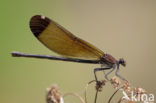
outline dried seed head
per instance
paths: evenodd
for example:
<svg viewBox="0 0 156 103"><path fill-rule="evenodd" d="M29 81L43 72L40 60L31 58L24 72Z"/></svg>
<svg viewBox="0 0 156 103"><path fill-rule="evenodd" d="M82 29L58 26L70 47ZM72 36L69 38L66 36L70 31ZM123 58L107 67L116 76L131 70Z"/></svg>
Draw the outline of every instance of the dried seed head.
<svg viewBox="0 0 156 103"><path fill-rule="evenodd" d="M118 77L114 76L115 77L111 78L111 83L115 89L119 88L121 83L120 79Z"/></svg>
<svg viewBox="0 0 156 103"><path fill-rule="evenodd" d="M136 94L136 97L139 97L141 101L143 101L141 97L143 97L141 96L147 92L142 88L137 87L133 89L133 93Z"/></svg>
<svg viewBox="0 0 156 103"><path fill-rule="evenodd" d="M133 89L133 92L137 94L145 94L147 92L142 88L137 87Z"/></svg>
<svg viewBox="0 0 156 103"><path fill-rule="evenodd" d="M96 90L100 92L101 90L102 92L102 87L105 85L106 81L104 80L100 80L102 81L97 81L96 85L95 89L96 87Z"/></svg>
<svg viewBox="0 0 156 103"><path fill-rule="evenodd" d="M56 84L54 84L49 88L47 88L47 92L46 99L47 103L64 103L63 98Z"/></svg>
<svg viewBox="0 0 156 103"><path fill-rule="evenodd" d="M122 87L124 91L127 91L125 92L129 93L131 92L131 88L129 82L124 82Z"/></svg>

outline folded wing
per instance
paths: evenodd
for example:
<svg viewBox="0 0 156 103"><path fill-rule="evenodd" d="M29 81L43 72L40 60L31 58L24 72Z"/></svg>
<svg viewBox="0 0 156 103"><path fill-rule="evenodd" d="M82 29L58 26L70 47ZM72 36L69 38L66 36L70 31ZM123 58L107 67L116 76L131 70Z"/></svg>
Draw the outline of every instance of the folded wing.
<svg viewBox="0 0 156 103"><path fill-rule="evenodd" d="M31 30L36 37L47 47L51 50L61 55L66 57L75 58L91 60L99 60L100 58L100 57L104 56L104 53L100 50L94 46L87 42L75 36L64 28L52 20L44 16L38 15L34 16L33 16L30 21L30 26Z"/></svg>

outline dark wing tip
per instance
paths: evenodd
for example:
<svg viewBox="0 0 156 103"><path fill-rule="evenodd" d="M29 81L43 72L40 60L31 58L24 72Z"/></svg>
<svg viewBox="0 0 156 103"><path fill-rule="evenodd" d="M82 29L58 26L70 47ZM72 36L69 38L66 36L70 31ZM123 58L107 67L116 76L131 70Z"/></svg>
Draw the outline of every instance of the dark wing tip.
<svg viewBox="0 0 156 103"><path fill-rule="evenodd" d="M43 32L49 24L51 20L48 18L44 16L38 15L36 15L32 17L30 21L30 28L33 34L37 37L39 36L39 34Z"/></svg>

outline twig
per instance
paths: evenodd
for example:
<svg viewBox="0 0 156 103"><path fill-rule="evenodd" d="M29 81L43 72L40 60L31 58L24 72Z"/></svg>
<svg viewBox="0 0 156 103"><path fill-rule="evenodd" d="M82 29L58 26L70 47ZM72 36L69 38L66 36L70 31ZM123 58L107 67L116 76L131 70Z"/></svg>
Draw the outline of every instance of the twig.
<svg viewBox="0 0 156 103"><path fill-rule="evenodd" d="M123 87L119 88L113 93L108 102L109 103L110 103L115 94Z"/></svg>
<svg viewBox="0 0 156 103"><path fill-rule="evenodd" d="M99 90L96 90L95 99L94 98L94 103L96 103Z"/></svg>
<svg viewBox="0 0 156 103"><path fill-rule="evenodd" d="M71 95L76 97L80 99L79 100L83 103L85 103L84 99L76 93L67 93L63 95L63 99L64 98L67 96Z"/></svg>
<svg viewBox="0 0 156 103"><path fill-rule="evenodd" d="M92 83L97 81L95 80L93 80L88 83L87 84L85 88L85 103L88 103L87 98L87 92L88 86Z"/></svg>
<svg viewBox="0 0 156 103"><path fill-rule="evenodd" d="M95 96L94 103L96 103L98 95L98 92L101 91L102 91L102 86L104 86L106 81L105 80L99 81L93 80L88 83L87 84L85 88L85 103L87 103L87 89L90 84L94 82L96 82L96 92Z"/></svg>
<svg viewBox="0 0 156 103"><path fill-rule="evenodd" d="M122 97L121 97L117 103L121 103L122 99Z"/></svg>

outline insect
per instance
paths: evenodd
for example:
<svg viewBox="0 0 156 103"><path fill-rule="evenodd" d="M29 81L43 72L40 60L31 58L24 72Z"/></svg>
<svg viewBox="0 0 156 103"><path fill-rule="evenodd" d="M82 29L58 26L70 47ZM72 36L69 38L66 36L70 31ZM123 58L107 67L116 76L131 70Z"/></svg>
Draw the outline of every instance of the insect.
<svg viewBox="0 0 156 103"><path fill-rule="evenodd" d="M112 56L109 54L107 54L102 51L91 44L75 36L70 32L54 21L44 16L39 15L33 16L30 21L30 28L35 37L41 42L48 48L53 51L61 55L61 57L51 56L45 55L27 54L23 53L13 52L12 55L18 57L27 57L38 58L56 60L66 61L82 63L99 64L101 65L101 68L95 68L94 70L95 80L98 81L97 79L96 72L99 71L110 69L111 69L105 76L106 79L109 80L108 77L109 74L117 68L115 73L116 75L117 76L123 80L125 80L123 77L118 74L120 65L125 66L126 66L126 64L125 60L121 58L122 59L117 60Z"/></svg>

